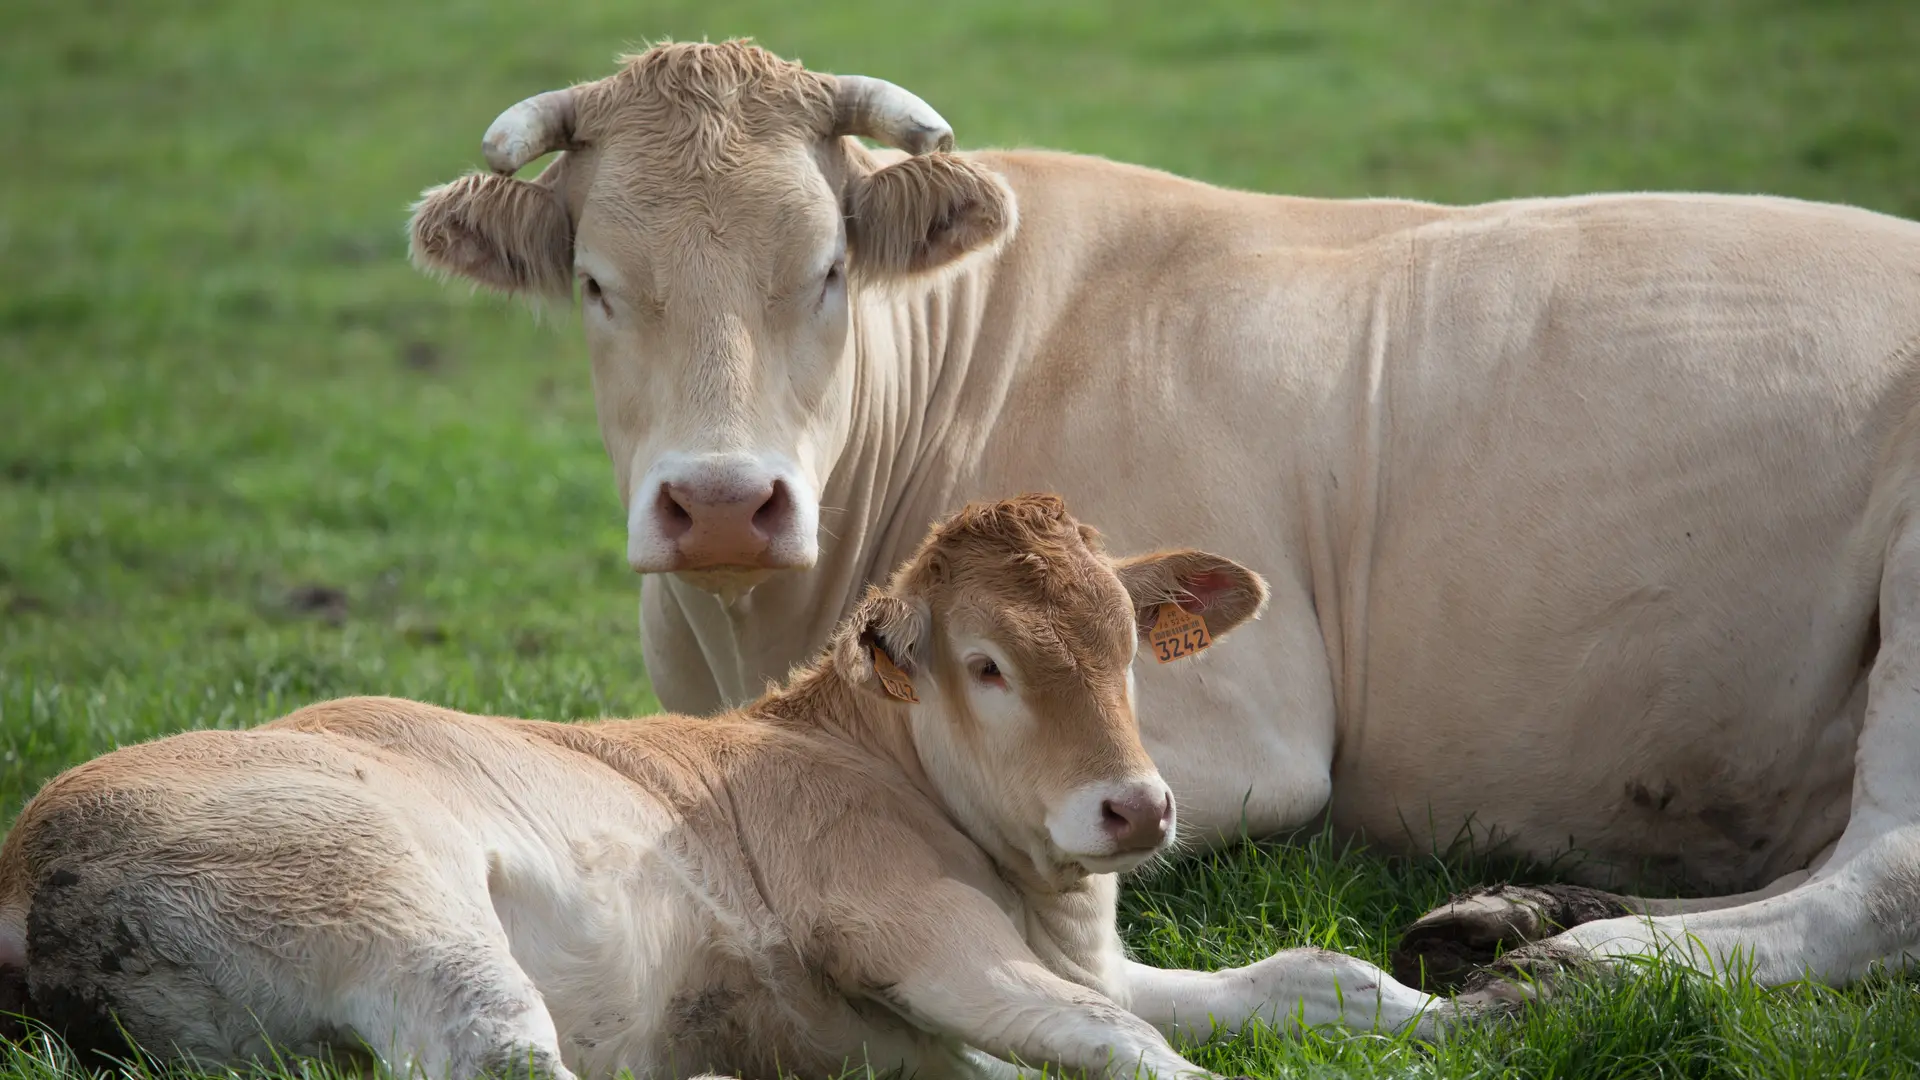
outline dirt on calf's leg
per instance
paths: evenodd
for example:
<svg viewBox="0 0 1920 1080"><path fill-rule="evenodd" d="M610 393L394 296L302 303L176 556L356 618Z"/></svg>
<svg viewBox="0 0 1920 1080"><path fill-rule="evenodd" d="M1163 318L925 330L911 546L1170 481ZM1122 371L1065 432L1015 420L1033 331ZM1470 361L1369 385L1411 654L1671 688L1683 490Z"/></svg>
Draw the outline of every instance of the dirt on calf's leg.
<svg viewBox="0 0 1920 1080"><path fill-rule="evenodd" d="M1502 954L1584 923L1631 913L1623 897L1576 885L1499 885L1462 894L1414 922L1403 934L1392 955L1392 972L1398 980L1433 994L1461 990L1473 973L1495 961Z"/></svg>
<svg viewBox="0 0 1920 1080"><path fill-rule="evenodd" d="M30 973L21 973L25 999L20 1010L51 1029L89 1066L104 1066L127 1055L131 1048L117 1021L111 983L118 981L129 961L134 961L137 946L124 916L117 918L107 905L101 888L70 870L57 867L36 889L27 924Z"/></svg>

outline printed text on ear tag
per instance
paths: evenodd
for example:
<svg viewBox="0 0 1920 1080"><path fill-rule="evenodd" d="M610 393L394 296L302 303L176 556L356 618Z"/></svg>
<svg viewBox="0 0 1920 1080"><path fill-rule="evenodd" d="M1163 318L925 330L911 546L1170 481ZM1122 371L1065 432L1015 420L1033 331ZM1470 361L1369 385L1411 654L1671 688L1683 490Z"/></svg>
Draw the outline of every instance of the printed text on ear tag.
<svg viewBox="0 0 1920 1080"><path fill-rule="evenodd" d="M917 703L918 699L908 675L895 664L884 650L876 645L871 648L874 669L887 694L891 697L904 702Z"/></svg>
<svg viewBox="0 0 1920 1080"><path fill-rule="evenodd" d="M1176 603L1169 602L1161 605L1149 633L1149 640L1159 663L1163 664L1198 653L1211 645L1211 639L1203 618L1182 608Z"/></svg>

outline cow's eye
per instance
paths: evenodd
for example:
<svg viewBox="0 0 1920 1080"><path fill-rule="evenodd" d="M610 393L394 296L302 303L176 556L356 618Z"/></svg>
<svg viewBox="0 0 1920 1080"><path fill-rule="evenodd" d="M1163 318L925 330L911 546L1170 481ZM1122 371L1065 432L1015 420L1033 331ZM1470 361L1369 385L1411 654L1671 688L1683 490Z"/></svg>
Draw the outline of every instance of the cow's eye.
<svg viewBox="0 0 1920 1080"><path fill-rule="evenodd" d="M837 285L844 279L844 260L837 260L829 266L822 280L822 299Z"/></svg>
<svg viewBox="0 0 1920 1080"><path fill-rule="evenodd" d="M583 275L581 279L582 297L591 302L604 305L605 301L602 289L596 279L589 275Z"/></svg>
<svg viewBox="0 0 1920 1080"><path fill-rule="evenodd" d="M975 681L985 685L1005 688L1006 681L995 661L985 657L975 657L969 660L968 668Z"/></svg>

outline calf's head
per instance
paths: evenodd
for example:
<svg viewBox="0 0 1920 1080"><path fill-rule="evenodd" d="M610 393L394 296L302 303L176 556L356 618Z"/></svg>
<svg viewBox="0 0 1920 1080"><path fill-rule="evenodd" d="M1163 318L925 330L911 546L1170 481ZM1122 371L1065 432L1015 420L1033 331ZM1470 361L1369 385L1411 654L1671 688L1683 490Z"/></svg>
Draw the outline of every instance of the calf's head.
<svg viewBox="0 0 1920 1080"><path fill-rule="evenodd" d="M908 91L880 80L811 72L745 43L662 45L630 58L608 78L534 96L507 109L486 133L483 150L494 174L473 174L426 192L413 211L410 248L416 265L506 291L565 298L579 290L602 434L628 511L630 565L638 572L674 572L703 587L737 591L780 569L809 567L816 559L820 488L847 439L856 377L850 318L854 292L935 269L1007 235L1015 218L1012 197L998 177L949 152L952 133L940 115ZM563 152L536 180L517 180L515 171L553 150ZM884 168L856 135L909 152Z"/></svg>
<svg viewBox="0 0 1920 1080"><path fill-rule="evenodd" d="M922 766L962 826L991 849L1019 855L1047 874L1121 871L1137 865L1170 844L1176 825L1172 796L1140 742L1133 707L1132 663L1166 604L1199 617L1214 637L1256 615L1267 594L1259 576L1226 558L1184 549L1116 560L1104 554L1095 531L1074 521L1055 495L1029 495L997 503L972 505L935 529L885 589L873 588L836 634L832 647L836 672L866 692L892 701L908 725Z"/></svg>

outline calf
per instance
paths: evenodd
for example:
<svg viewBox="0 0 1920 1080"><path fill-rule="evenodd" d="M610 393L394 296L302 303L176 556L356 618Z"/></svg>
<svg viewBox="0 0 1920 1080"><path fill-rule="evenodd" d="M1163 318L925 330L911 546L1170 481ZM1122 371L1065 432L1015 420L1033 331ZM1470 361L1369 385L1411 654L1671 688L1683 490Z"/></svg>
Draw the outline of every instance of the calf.
<svg viewBox="0 0 1920 1080"><path fill-rule="evenodd" d="M574 725L476 716L394 698L354 698L312 706L253 731L194 731L119 750L57 776L27 807L0 851L0 966L33 1014L82 1047L124 1048L123 1034L157 1055L223 1063L263 1057L272 1045L303 1053L369 1050L395 1071L454 1077L528 1068L547 1075L832 1074L861 1063L926 1075L1007 1074L1009 1061L1107 1073L1202 1073L1170 1047L1166 1035L1231 1031L1246 1022L1432 1027L1431 1000L1363 961L1301 949L1227 972L1163 971L1128 961L1115 930L1116 876L1167 850L1175 829L1173 798L1137 738L1130 669L1143 640L1163 659L1204 648L1262 607L1265 582L1229 559L1186 549L1114 561L1052 495L966 508L934 531L884 589L872 588L817 660L747 707L712 718L665 716Z"/></svg>

